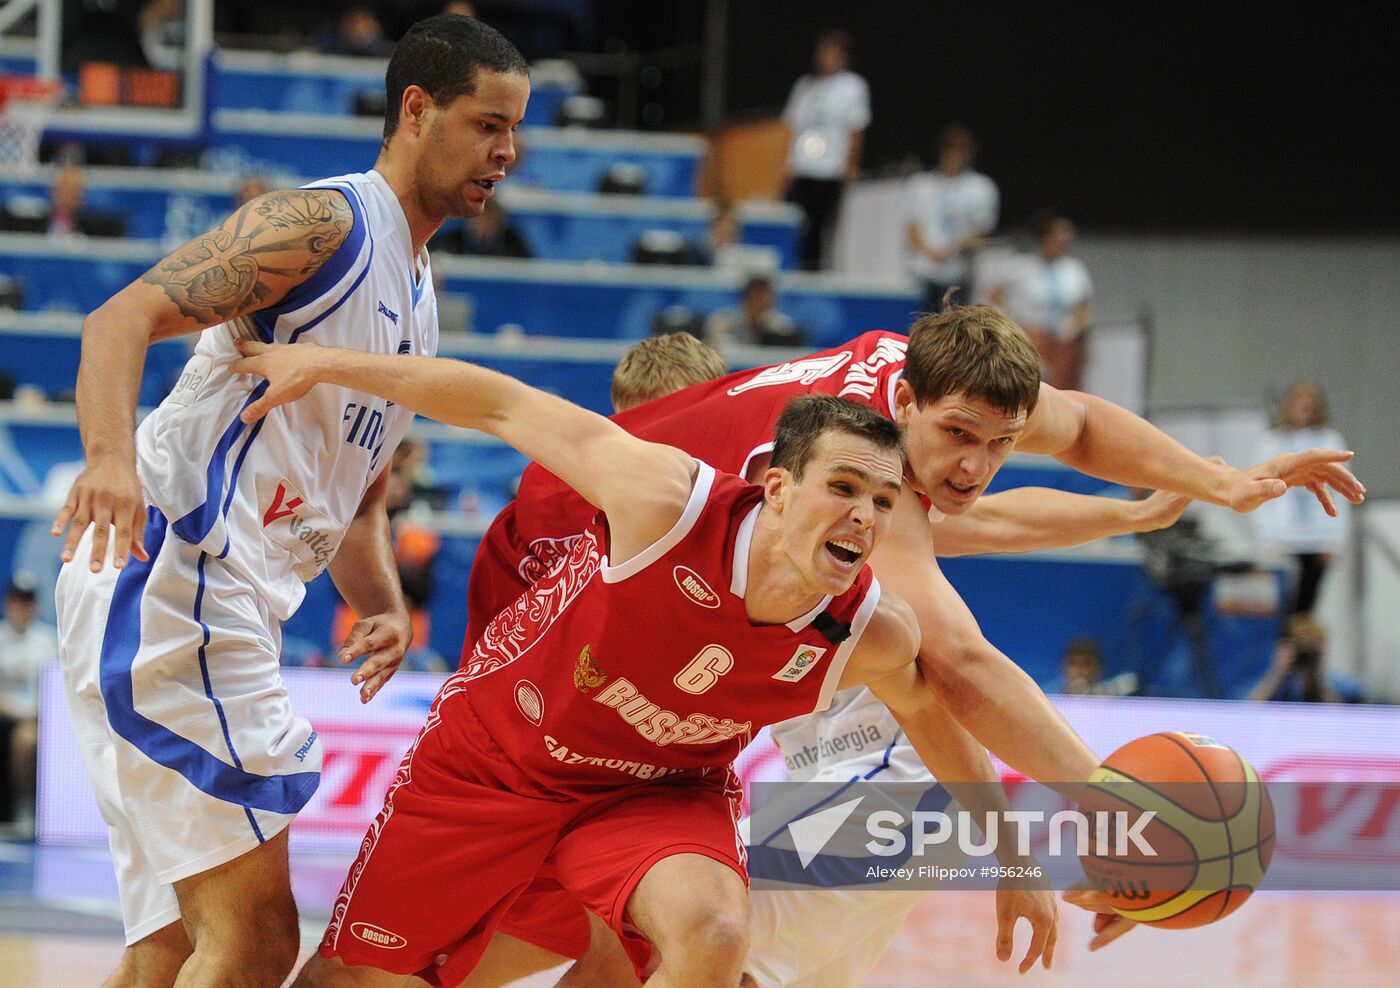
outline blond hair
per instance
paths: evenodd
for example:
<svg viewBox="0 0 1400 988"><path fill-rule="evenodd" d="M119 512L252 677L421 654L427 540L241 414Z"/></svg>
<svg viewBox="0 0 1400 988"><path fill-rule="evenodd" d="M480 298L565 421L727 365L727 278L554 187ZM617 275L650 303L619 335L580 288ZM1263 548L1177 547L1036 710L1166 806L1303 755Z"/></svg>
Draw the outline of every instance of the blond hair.
<svg viewBox="0 0 1400 988"><path fill-rule="evenodd" d="M640 341L625 354L615 370L611 381L611 396L615 411L622 411L686 387L723 376L726 372L725 362L716 351L689 333L677 332L651 337Z"/></svg>
<svg viewBox="0 0 1400 988"><path fill-rule="evenodd" d="M1041 379L1039 354L1024 331L995 307L981 304L951 307L939 313L924 315L911 326L903 380L909 383L919 407L953 393L985 401L994 408L1011 415L1024 410L1028 415L1037 403Z"/></svg>

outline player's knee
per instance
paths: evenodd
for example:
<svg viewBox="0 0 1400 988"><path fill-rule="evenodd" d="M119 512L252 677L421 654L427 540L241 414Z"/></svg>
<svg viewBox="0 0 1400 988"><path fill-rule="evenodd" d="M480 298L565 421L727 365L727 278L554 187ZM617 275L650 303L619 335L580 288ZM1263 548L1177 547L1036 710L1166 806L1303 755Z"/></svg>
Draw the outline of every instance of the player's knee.
<svg viewBox="0 0 1400 988"><path fill-rule="evenodd" d="M693 973L707 975L696 984L722 984L730 986L736 983L747 954L749 939L749 928L746 915L738 910L732 911L722 910L694 918L682 940L690 957L686 959L685 967Z"/></svg>

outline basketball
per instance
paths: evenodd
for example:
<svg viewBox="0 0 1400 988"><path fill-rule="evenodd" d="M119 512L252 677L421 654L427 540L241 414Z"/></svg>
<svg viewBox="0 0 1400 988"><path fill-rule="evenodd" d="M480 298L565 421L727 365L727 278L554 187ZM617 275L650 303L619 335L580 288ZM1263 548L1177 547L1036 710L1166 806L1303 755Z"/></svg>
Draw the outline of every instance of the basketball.
<svg viewBox="0 0 1400 988"><path fill-rule="evenodd" d="M1182 929L1210 924L1236 911L1261 883L1270 862L1275 840L1274 812L1266 788L1251 765L1233 749L1209 737L1192 733L1164 732L1136 739L1112 753L1094 774L1079 807L1090 816L1100 840L1079 847L1085 871L1119 913L1138 922L1165 928ZM1155 814L1144 824L1140 822L1145 810Z"/></svg>

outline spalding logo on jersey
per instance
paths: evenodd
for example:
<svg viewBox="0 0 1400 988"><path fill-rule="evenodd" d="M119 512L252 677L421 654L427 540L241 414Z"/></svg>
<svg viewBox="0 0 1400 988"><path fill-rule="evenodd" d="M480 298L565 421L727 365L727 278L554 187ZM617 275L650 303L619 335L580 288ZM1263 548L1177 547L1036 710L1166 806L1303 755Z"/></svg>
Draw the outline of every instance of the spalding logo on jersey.
<svg viewBox="0 0 1400 988"><path fill-rule="evenodd" d="M713 609L720 607L720 598L699 575L687 566L679 565L673 568L673 577L677 585L690 601L706 608Z"/></svg>

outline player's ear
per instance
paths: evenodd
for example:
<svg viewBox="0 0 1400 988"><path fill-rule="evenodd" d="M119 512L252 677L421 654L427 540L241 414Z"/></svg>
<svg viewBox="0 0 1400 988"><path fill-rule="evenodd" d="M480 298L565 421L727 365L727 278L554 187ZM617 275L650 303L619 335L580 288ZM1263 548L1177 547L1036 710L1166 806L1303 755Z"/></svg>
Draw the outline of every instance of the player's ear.
<svg viewBox="0 0 1400 988"><path fill-rule="evenodd" d="M769 467L765 472L763 479L763 484L765 499L768 503L778 510L782 509L785 500L788 483L791 479L791 473L784 468L776 467Z"/></svg>
<svg viewBox="0 0 1400 988"><path fill-rule="evenodd" d="M896 386L893 401L894 420L901 425L907 425L909 415L916 405L914 393L911 385L901 377Z"/></svg>
<svg viewBox="0 0 1400 988"><path fill-rule="evenodd" d="M404 89L401 110L401 123L409 125L416 130L421 128L425 114L432 104L432 98L423 88L415 84L411 84Z"/></svg>

